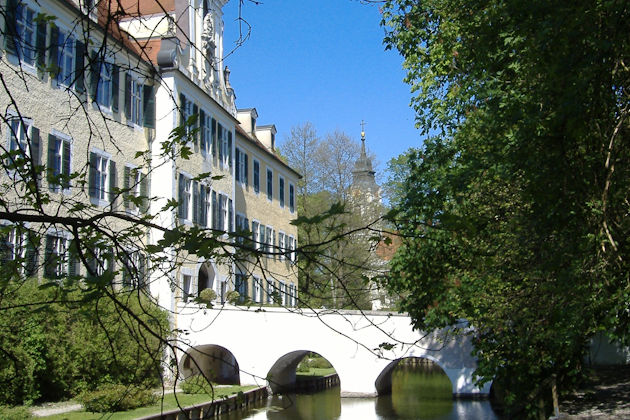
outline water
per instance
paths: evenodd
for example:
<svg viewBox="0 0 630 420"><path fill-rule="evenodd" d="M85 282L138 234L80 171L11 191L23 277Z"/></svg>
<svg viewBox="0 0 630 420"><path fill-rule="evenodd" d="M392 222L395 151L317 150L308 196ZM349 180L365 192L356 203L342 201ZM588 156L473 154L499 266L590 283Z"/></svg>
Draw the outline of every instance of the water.
<svg viewBox="0 0 630 420"><path fill-rule="evenodd" d="M274 396L253 409L220 417L221 420L337 420L390 420L407 419L422 420L485 419L492 420L498 418L493 411L489 401L452 400L450 381L439 368L423 366L398 366L392 375L392 394L375 398L339 398L339 387L311 394L293 394Z"/></svg>

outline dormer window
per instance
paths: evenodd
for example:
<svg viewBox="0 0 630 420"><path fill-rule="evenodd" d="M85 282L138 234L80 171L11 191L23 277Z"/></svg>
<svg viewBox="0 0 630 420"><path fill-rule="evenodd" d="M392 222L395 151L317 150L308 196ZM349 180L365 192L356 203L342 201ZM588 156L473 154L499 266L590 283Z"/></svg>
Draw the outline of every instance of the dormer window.
<svg viewBox="0 0 630 420"><path fill-rule="evenodd" d="M252 115L251 119L250 124L251 122L251 133L255 133L256 124L256 120Z"/></svg>

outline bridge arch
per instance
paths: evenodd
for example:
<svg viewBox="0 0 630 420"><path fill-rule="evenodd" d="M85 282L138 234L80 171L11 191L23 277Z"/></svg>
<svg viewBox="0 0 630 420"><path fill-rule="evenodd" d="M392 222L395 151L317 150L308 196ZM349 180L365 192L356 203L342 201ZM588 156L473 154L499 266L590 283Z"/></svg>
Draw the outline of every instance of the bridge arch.
<svg viewBox="0 0 630 420"><path fill-rule="evenodd" d="M271 367L267 375L268 384L274 394L285 389L290 388L296 384L296 370L299 363L309 354L317 352L309 350L296 350L285 354L278 359ZM319 352L318 354L323 357Z"/></svg>
<svg viewBox="0 0 630 420"><path fill-rule="evenodd" d="M414 356L396 359L387 365L380 373L375 382L375 387L378 395L384 395L392 392L392 375L394 370L400 363L402 361L406 359L421 359L428 360L432 362L441 369L443 373L447 376L451 384L453 394L457 394L456 383L453 378L449 375L447 371L437 358L427 355L425 356Z"/></svg>
<svg viewBox="0 0 630 420"><path fill-rule="evenodd" d="M233 353L224 347L214 344L206 344L191 347L181 359L179 368L182 378L185 379L191 376L201 374L201 373L213 382L221 384L236 384L240 385L240 371L238 363Z"/></svg>

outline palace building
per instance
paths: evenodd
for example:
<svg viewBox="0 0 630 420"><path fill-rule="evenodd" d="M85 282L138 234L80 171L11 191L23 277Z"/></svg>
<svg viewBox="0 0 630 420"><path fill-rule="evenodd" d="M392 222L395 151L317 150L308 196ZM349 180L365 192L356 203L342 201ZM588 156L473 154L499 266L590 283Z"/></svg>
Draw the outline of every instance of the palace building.
<svg viewBox="0 0 630 420"><path fill-rule="evenodd" d="M229 80L229 69L223 64L223 30L222 9L228 0L37 0L3 0L0 103L2 107L2 149L7 163L2 177L5 242L4 259L19 260L24 275L57 278L111 273L116 287L145 287L160 305L176 313L180 307L198 305L195 300L204 289L213 289L217 302L224 302L230 291L238 291L240 303L297 305L297 227L290 223L297 218L295 189L300 175L279 158L275 148L276 126L259 124L256 108L237 109L235 91ZM204 229L220 234L214 237L221 245L203 258L184 248L162 246L150 259L146 251L168 240L171 232ZM45 215L79 216L108 223L92 237L81 241L91 246L88 256L75 246L80 230L72 231L73 224L48 221ZM29 231L42 228L38 240L30 240ZM240 253L239 249L249 247L260 252ZM132 276L129 268L135 268L142 275ZM22 211L32 216L25 218L16 216Z"/></svg>

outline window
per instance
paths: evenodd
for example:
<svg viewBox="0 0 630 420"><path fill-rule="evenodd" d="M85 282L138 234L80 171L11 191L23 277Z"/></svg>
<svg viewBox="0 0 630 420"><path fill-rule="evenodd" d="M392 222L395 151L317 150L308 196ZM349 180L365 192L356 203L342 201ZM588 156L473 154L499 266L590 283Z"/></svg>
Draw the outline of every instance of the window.
<svg viewBox="0 0 630 420"><path fill-rule="evenodd" d="M14 40L15 44L15 51L20 60L24 63L33 66L35 65L35 58L36 52L35 48L36 44L36 27L35 18L38 14L31 8L22 3L18 3L15 13L15 27L16 31ZM13 2L9 1L8 7Z"/></svg>
<svg viewBox="0 0 630 420"><path fill-rule="evenodd" d="M89 184L90 197L94 204L103 206L114 202L117 184L117 175L115 162L111 159L110 155L104 152L95 150L90 153Z"/></svg>
<svg viewBox="0 0 630 420"><path fill-rule="evenodd" d="M71 160L71 142L70 138L63 136L50 134L48 140L48 177L49 189L54 192L59 192L62 188L67 191L70 186Z"/></svg>
<svg viewBox="0 0 630 420"><path fill-rule="evenodd" d="M297 244L296 240L293 236L289 235L288 237L288 241L287 248L289 252L288 257L289 255L289 260L293 262L297 261L296 252L295 252Z"/></svg>
<svg viewBox="0 0 630 420"><path fill-rule="evenodd" d="M122 283L123 287L135 289L141 289L145 287L147 283L148 272L147 267L147 258L141 251L137 250L125 252L120 259L123 265L122 276Z"/></svg>
<svg viewBox="0 0 630 420"><path fill-rule="evenodd" d="M245 302L248 298L248 280L247 276L241 273L236 273L235 278L235 289L239 294L239 303Z"/></svg>
<svg viewBox="0 0 630 420"><path fill-rule="evenodd" d="M32 126L32 121L29 119L9 116L9 128L8 133L9 151L14 152L9 165L10 169L14 165L20 165L32 156L37 166L38 162L39 146L39 130Z"/></svg>
<svg viewBox="0 0 630 420"><path fill-rule="evenodd" d="M112 108L112 91L114 76L114 64L100 60L96 64L97 68L95 71L97 80L96 81L96 94L95 99L98 104L106 109ZM118 74L116 70L116 78Z"/></svg>
<svg viewBox="0 0 630 420"><path fill-rule="evenodd" d="M210 157L212 152L211 150L212 140L212 117L202 110L200 112L200 146L201 152L203 156Z"/></svg>
<svg viewBox="0 0 630 420"><path fill-rule="evenodd" d="M89 254L91 254L89 260L90 269L88 274L91 276L101 276L107 272L112 270L113 266L113 257L112 253L110 249L104 245L98 246L97 244L93 249L89 250Z"/></svg>
<svg viewBox="0 0 630 420"><path fill-rule="evenodd" d="M249 230L249 220L243 215L237 213L235 217L236 219L236 231L238 235L237 240L238 243L243 244L245 238L248 234Z"/></svg>
<svg viewBox="0 0 630 420"><path fill-rule="evenodd" d="M248 154L236 147L235 152L236 159L235 160L236 169L235 167L235 173L236 181L246 186L248 185Z"/></svg>
<svg viewBox="0 0 630 420"><path fill-rule="evenodd" d="M182 274L182 298L184 301L188 301L188 300L192 295L193 297L192 290L192 275L188 274Z"/></svg>
<svg viewBox="0 0 630 420"><path fill-rule="evenodd" d="M45 246L44 276L48 278L57 279L69 275L69 255L68 251L69 247L69 242L68 235L64 232L51 232L46 235Z"/></svg>
<svg viewBox="0 0 630 420"><path fill-rule="evenodd" d="M17 266L15 267L20 274L24 274L27 277L35 276L38 269L38 252L34 237L29 230L24 228L10 225L5 225L0 228L0 234L2 239L0 243L0 262L5 263L12 260Z"/></svg>
<svg viewBox="0 0 630 420"><path fill-rule="evenodd" d="M266 227L260 223L259 228L259 241L257 249L264 252L266 249L266 245L267 241L266 236Z"/></svg>
<svg viewBox="0 0 630 420"><path fill-rule="evenodd" d="M209 216L211 213L211 195L210 188L202 183L199 188L199 200L200 212L199 219L197 222L200 226L205 227L209 227Z"/></svg>
<svg viewBox="0 0 630 420"><path fill-rule="evenodd" d="M268 279L270 280L267 280L267 303L270 304L274 303L274 301L277 301L277 293L275 289L274 281L272 279Z"/></svg>
<svg viewBox="0 0 630 420"><path fill-rule="evenodd" d="M260 165L259 161L255 160L254 159L253 166L253 180L254 190L256 194L258 194L260 190Z"/></svg>
<svg viewBox="0 0 630 420"><path fill-rule="evenodd" d="M273 194L273 173L271 169L267 169L267 196L268 200L272 200Z"/></svg>
<svg viewBox="0 0 630 420"><path fill-rule="evenodd" d="M124 174L123 197L125 210L126 209L133 212L138 211L144 212L148 211L148 205L149 201L148 194L148 180L146 175L142 173L139 169L131 165L126 165L124 169Z"/></svg>
<svg viewBox="0 0 630 420"><path fill-rule="evenodd" d="M232 132L228 130L220 124L218 124L218 152L219 164L221 168L228 167L232 168Z"/></svg>
<svg viewBox="0 0 630 420"><path fill-rule="evenodd" d="M282 306L286 306L287 304L287 293L286 284L283 282L279 282L278 292L279 294L279 302Z"/></svg>
<svg viewBox="0 0 630 420"><path fill-rule="evenodd" d="M259 249L261 240L260 239L260 226L259 222L255 221L252 221L252 240L254 244L254 249Z"/></svg>
<svg viewBox="0 0 630 420"><path fill-rule="evenodd" d="M192 182L190 177L181 173L180 172L178 183L178 215L180 219L185 220L191 220L191 202L192 186Z"/></svg>
<svg viewBox="0 0 630 420"><path fill-rule="evenodd" d="M284 260L286 258L285 254L286 248L285 250L286 245L285 241L286 235L282 232L278 232L278 246L280 254L279 253L279 258L280 260Z"/></svg>
<svg viewBox="0 0 630 420"><path fill-rule="evenodd" d="M261 279L257 277L253 277L253 290L252 297L255 303L262 303L263 299L263 289L261 285Z"/></svg>
<svg viewBox="0 0 630 420"><path fill-rule="evenodd" d="M291 213L294 213L295 209L295 197L294 186L293 184L289 184L289 209Z"/></svg>
<svg viewBox="0 0 630 420"><path fill-rule="evenodd" d="M61 30L56 31L58 48L56 52L57 59L56 66L57 66L56 81L59 85L67 87L72 87L74 83L75 73L75 41L73 36Z"/></svg>
<svg viewBox="0 0 630 420"><path fill-rule="evenodd" d="M279 204L281 208L284 208L285 202L285 181L283 177L279 177L279 193L278 191L279 197Z"/></svg>
<svg viewBox="0 0 630 420"><path fill-rule="evenodd" d="M267 255L268 258L274 258L275 249L275 234L274 229L270 226L266 226L265 229L265 250L268 254Z"/></svg>
<svg viewBox="0 0 630 420"><path fill-rule="evenodd" d="M125 77L125 113L128 123L140 126L143 125L149 126L144 119L143 113L145 104L143 100L145 93L152 93L152 87L144 85L137 76L126 72ZM150 89L151 92L145 92L146 89ZM184 102L187 104L192 104L189 102ZM151 99L149 96L147 100Z"/></svg>
<svg viewBox="0 0 630 420"><path fill-rule="evenodd" d="M227 196L220 194L219 197L219 229L223 231L227 230L226 229L227 211Z"/></svg>

